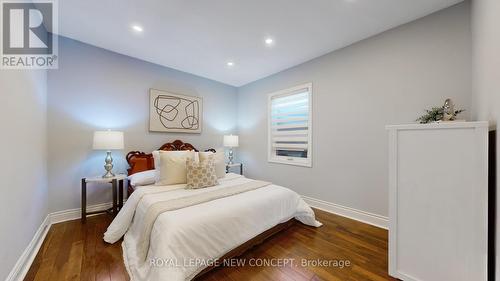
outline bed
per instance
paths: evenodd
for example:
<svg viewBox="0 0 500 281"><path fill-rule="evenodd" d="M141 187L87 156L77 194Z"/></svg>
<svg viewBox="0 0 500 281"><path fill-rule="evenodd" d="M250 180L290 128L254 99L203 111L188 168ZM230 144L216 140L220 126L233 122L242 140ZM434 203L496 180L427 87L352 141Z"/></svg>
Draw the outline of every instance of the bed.
<svg viewBox="0 0 500 281"><path fill-rule="evenodd" d="M129 166L127 170L129 176L141 172L154 169L154 161L152 153L146 153L139 151L130 151L126 156L126 160ZM175 141L163 144L158 150L167 151L173 151L192 150L198 152L198 150L194 146L189 143L186 143L180 140L175 140ZM132 185L128 185L128 197L132 194L136 187ZM216 150L212 148L204 150L207 151L216 152Z"/></svg>
<svg viewBox="0 0 500 281"><path fill-rule="evenodd" d="M123 208L110 225L104 236L104 240L109 243L116 243L123 237L122 243L124 262L131 279L139 281L146 280L189 280L197 278L228 260L241 254L248 249L260 243L265 239L299 221L307 225L318 227L322 225L315 218L314 213L298 194L287 188L266 182L253 180L237 174L227 173L217 186L194 190L185 189L185 184L162 186L152 185L139 188L129 188L130 196ZM133 151L126 156L130 166L129 174L152 169L154 165L152 155L137 151ZM162 150L197 150L190 144L178 140L161 146Z"/></svg>

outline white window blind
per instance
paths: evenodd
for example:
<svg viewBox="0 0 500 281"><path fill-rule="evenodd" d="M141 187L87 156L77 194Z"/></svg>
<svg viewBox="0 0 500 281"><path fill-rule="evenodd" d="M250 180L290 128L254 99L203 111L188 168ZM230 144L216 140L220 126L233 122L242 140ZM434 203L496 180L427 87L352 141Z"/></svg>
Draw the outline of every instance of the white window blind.
<svg viewBox="0 0 500 281"><path fill-rule="evenodd" d="M312 151L311 147L312 133L312 83L302 85L281 91L269 95L269 114L268 118L269 122L269 142L268 146L269 154L269 161L274 162L312 167Z"/></svg>

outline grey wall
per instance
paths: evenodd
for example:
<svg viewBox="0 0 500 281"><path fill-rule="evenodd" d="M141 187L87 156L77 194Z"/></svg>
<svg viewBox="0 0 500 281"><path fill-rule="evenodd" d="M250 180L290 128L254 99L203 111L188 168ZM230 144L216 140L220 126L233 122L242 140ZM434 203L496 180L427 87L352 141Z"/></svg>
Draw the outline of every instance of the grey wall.
<svg viewBox="0 0 500 281"><path fill-rule="evenodd" d="M500 24L500 1L494 0L472 0L472 25L473 51L472 55L473 61L473 116L482 120L489 120L494 127L497 123L497 120L500 115L500 99L499 95L500 91L500 33L497 31Z"/></svg>
<svg viewBox="0 0 500 281"><path fill-rule="evenodd" d="M92 150L92 136L94 130L109 129L123 130L125 134L125 150L115 154L115 170L125 172L127 166L123 155L132 150L152 151L162 144L179 138L200 148L218 147L222 145L222 136L226 133L234 133L237 121L236 88L210 80L128 57L62 37L59 41L59 69L48 71L48 139L49 143L48 172L50 195L50 212L80 207L80 179L85 176L102 174L105 152ZM204 105L203 134L173 134L149 132L149 87L189 95L203 96ZM105 186L90 186L89 191L89 205L111 201L110 189Z"/></svg>
<svg viewBox="0 0 500 281"><path fill-rule="evenodd" d="M469 4L465 3L453 7L355 44L272 76L238 88L238 107L240 144L238 155L245 164L247 176L271 181L292 188L300 194L384 216L388 214L388 142L384 125L413 122L426 108L440 104L449 96L460 106L470 111L471 105L471 44ZM267 162L267 94L306 82L313 82L313 169Z"/></svg>
<svg viewBox="0 0 500 281"><path fill-rule="evenodd" d="M2 147L2 160L0 164L0 176L2 180L2 190L3 194L0 198L0 223L1 227L0 238L2 245L0 252L0 281L5 279L31 240L47 214L48 210L47 206L48 198L46 170L47 149L46 132L47 119L46 96L46 71L34 71L0 70L0 103L3 107L0 111L0 130L3 134L0 138L0 147Z"/></svg>
<svg viewBox="0 0 500 281"><path fill-rule="evenodd" d="M500 23L500 1L496 0L472 0L472 7L473 68L473 93L474 115L477 119L486 120L490 121L492 128L498 129L500 114L500 37L499 29ZM497 227L500 225L500 208L497 207L496 254L496 280L500 280L500 232ZM497 132L497 163L500 161L500 139ZM500 176L500 165L497 164L497 190ZM500 201L500 192L497 191L497 206Z"/></svg>

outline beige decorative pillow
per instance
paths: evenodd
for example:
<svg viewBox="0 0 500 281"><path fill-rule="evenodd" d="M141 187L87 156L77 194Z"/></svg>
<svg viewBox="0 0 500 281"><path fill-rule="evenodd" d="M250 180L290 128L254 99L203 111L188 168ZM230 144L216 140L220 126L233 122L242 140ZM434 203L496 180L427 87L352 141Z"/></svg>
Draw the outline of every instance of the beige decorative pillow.
<svg viewBox="0 0 500 281"><path fill-rule="evenodd" d="M215 166L217 177L218 178L224 178L226 173L225 160L225 154L223 149L217 149L215 154L212 152L199 152L199 160L202 161L206 159L211 155L213 155L214 156Z"/></svg>
<svg viewBox="0 0 500 281"><path fill-rule="evenodd" d="M187 184L186 188L191 189L195 189L208 187L213 186L218 184L218 182L215 167L214 155L210 155L205 159L197 162L193 159L189 158L186 160L187 176Z"/></svg>
<svg viewBox="0 0 500 281"><path fill-rule="evenodd" d="M160 179L161 160L160 159L160 150L156 150L152 152L152 153L154 161L155 171L155 183L159 183ZM183 155L187 152L185 151L161 151L164 152L170 152L171 154L176 156ZM199 161L198 158L198 153L193 151L186 151L189 152L194 152L195 154L195 161Z"/></svg>
<svg viewBox="0 0 500 281"><path fill-rule="evenodd" d="M187 182L186 160L189 159L195 161L195 151L159 151L159 162L160 166L159 173L159 177L157 181L156 180L156 185L165 185L182 184Z"/></svg>

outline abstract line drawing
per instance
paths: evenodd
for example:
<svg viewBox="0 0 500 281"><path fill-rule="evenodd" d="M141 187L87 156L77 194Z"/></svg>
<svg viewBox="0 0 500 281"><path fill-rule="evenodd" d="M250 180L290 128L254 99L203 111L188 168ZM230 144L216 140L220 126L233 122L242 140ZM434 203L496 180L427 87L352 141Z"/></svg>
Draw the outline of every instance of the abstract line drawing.
<svg viewBox="0 0 500 281"><path fill-rule="evenodd" d="M201 133L202 121L202 99L198 97L175 94L155 89L150 89L150 131L167 132Z"/></svg>

